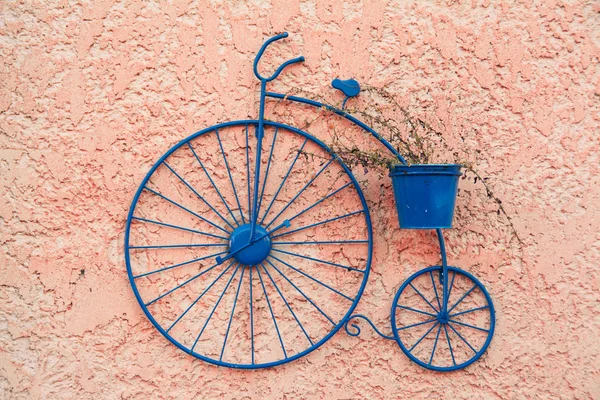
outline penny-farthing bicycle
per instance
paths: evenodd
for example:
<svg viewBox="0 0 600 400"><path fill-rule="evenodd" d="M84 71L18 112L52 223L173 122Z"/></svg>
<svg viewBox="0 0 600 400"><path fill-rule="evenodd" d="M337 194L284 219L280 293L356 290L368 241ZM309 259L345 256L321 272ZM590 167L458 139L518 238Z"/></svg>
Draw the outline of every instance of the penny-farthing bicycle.
<svg viewBox="0 0 600 400"><path fill-rule="evenodd" d="M130 208L125 231L125 259L132 290L149 320L169 341L187 353L210 363L235 368L263 368L287 363L310 353L331 338L343 325L352 336L359 333L347 327L352 318L367 318L352 314L363 293L371 268L373 239L371 219L363 193L351 170L320 139L295 127L264 119L266 98L282 99L328 110L356 124L379 140L399 161L391 176L420 177L418 168L407 166L403 157L377 132L342 110L312 100L266 91L266 84L276 78L286 66L303 61L303 56L284 63L267 79L258 73L258 62L269 43L288 36L285 32L266 41L254 61L254 73L261 83L259 119L226 122L199 131L174 146L157 161L140 184ZM428 226L406 219L423 211L435 214L440 200L424 194L410 209L398 208L401 227L437 229L443 265L425 268L411 276L399 289L392 304L391 321L393 336L379 335L396 341L406 355L421 366L446 372L464 367L478 359L488 347L494 332L494 309L488 292L473 275L448 265L441 228L449 224ZM361 91L356 80L335 80L332 85L344 92L348 99ZM432 179L458 179L460 166L441 166ZM397 200L404 190L394 184ZM416 193L424 187L408 185Z"/></svg>

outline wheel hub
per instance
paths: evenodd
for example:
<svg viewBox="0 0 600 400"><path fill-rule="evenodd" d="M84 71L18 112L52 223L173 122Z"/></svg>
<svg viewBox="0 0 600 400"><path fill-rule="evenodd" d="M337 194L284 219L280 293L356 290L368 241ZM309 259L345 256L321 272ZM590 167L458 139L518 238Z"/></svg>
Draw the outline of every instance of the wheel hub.
<svg viewBox="0 0 600 400"><path fill-rule="evenodd" d="M264 261L269 254L271 249L271 240L266 231L263 227L257 225L254 239L264 236L262 239L243 249L234 254L233 258L240 263L244 265L254 266ZM249 244L252 227L250 223L237 227L232 233L229 242L230 252L234 252Z"/></svg>
<svg viewBox="0 0 600 400"><path fill-rule="evenodd" d="M440 312L437 318L440 323L444 324L448 323L449 320L449 316L447 312Z"/></svg>

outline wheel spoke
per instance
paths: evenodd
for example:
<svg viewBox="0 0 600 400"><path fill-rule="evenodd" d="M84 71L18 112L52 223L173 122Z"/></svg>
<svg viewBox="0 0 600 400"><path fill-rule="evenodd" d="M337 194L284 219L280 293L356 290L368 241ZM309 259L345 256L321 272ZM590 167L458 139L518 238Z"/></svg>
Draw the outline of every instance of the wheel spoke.
<svg viewBox="0 0 600 400"><path fill-rule="evenodd" d="M250 320L251 342L251 362L254 366L255 361L254 360L254 335L253 312L253 279L252 275L253 267L250 267L249 274L249 306Z"/></svg>
<svg viewBox="0 0 600 400"><path fill-rule="evenodd" d="M143 188L158 196L164 200L178 207L191 214L214 227L228 234L230 234L230 232L223 228L217 225L196 213L183 206L176 202L170 199L158 192L146 186Z"/></svg>
<svg viewBox="0 0 600 400"><path fill-rule="evenodd" d="M336 325L334 321L324 312L300 289L284 274L268 259L266 259L266 261L289 283L308 301L331 323L334 327Z"/></svg>
<svg viewBox="0 0 600 400"><path fill-rule="evenodd" d="M158 245L136 246L128 246L128 249L158 249L179 248L202 247L225 247L228 245L226 244L187 244L165 245Z"/></svg>
<svg viewBox="0 0 600 400"><path fill-rule="evenodd" d="M285 241L272 242L272 245L312 245L335 244L356 244L369 243L369 240L342 240L338 241L317 241L295 242L283 242Z"/></svg>
<svg viewBox="0 0 600 400"><path fill-rule="evenodd" d="M472 288L465 293L448 311L448 313L449 313L465 299L477 286L475 283Z"/></svg>
<svg viewBox="0 0 600 400"><path fill-rule="evenodd" d="M240 268L240 264L238 264L235 270L232 274L221 294L206 320L202 328L190 350L190 354L193 351L199 340L206 328L208 324L219 304L234 278Z"/></svg>
<svg viewBox="0 0 600 400"><path fill-rule="evenodd" d="M331 197L335 195L349 186L353 184L353 182L348 182L348 183L331 193L314 203L310 206L306 208L292 217L287 220L291 221L296 218L305 213L319 204L323 202Z"/></svg>
<svg viewBox="0 0 600 400"><path fill-rule="evenodd" d="M231 326L234 315L237 302L245 271L245 267L244 269L243 267L242 272L236 293L230 317L223 344L220 356L219 361L222 361L223 356Z"/></svg>
<svg viewBox="0 0 600 400"><path fill-rule="evenodd" d="M232 229L236 228L226 219L202 196L180 175L164 160L163 163L173 174L201 200L220 218Z"/></svg>
<svg viewBox="0 0 600 400"><path fill-rule="evenodd" d="M421 293L413 284L412 286L412 281L409 285L427 304L437 313L439 312Z"/></svg>
<svg viewBox="0 0 600 400"><path fill-rule="evenodd" d="M438 322L435 323L437 324L435 324L431 327L429 329L413 346L409 349L409 353L411 353L422 340L438 325Z"/></svg>
<svg viewBox="0 0 600 400"><path fill-rule="evenodd" d="M150 275L168 270L185 265L196 262L204 260L204 259L213 258L219 255L221 255L227 253L227 251L216 253L210 255L199 258L194 259L180 263L176 264L156 270L148 272L134 276L132 277L135 279Z"/></svg>
<svg viewBox="0 0 600 400"><path fill-rule="evenodd" d="M132 216L132 219L139 221L145 222L158 225L176 229L190 232L203 235L210 237L217 238L225 240L229 240L226 237L213 234L179 226L165 223L163 222Z"/></svg>
<svg viewBox="0 0 600 400"><path fill-rule="evenodd" d="M148 306L163 298L168 295L192 281L203 275L208 272L217 267L220 264L214 264L214 265L196 275L170 290L162 295L147 303L144 305Z"/></svg>
<svg viewBox="0 0 600 400"><path fill-rule="evenodd" d="M449 322L455 323L461 325L474 329L488 333L489 331L489 330L479 327L468 324L458 321L451 319L449 319Z"/></svg>
<svg viewBox="0 0 600 400"><path fill-rule="evenodd" d="M220 273L218 277L214 279L210 285L189 305L186 309L171 325L166 331L167 333L186 315L191 309L213 286L216 282L220 280L223 275L228 271L235 262L233 260L224 271Z"/></svg>
<svg viewBox="0 0 600 400"><path fill-rule="evenodd" d="M449 317L455 317L461 315L466 314L477 311L489 308L489 306L481 306L483 307L479 307L461 312L449 315Z"/></svg>
<svg viewBox="0 0 600 400"><path fill-rule="evenodd" d="M448 300L449 302L450 298L453 287L454 280L456 276L456 272L453 271L453 274L450 286L448 292Z"/></svg>
<svg viewBox="0 0 600 400"><path fill-rule="evenodd" d="M256 217L257 219L260 212L260 207L262 203L264 193L269 173L272 157L275 146L278 131L278 127L275 127L274 137L272 143L270 151L264 179L258 204L256 212Z"/></svg>
<svg viewBox="0 0 600 400"><path fill-rule="evenodd" d="M264 264L260 263L275 288L286 305L288 309L294 318L304 334L311 345L315 345L314 344L312 340L299 320L281 291L275 282L273 278L264 265Z"/></svg>
<svg viewBox="0 0 600 400"><path fill-rule="evenodd" d="M271 200L260 222L261 226L263 224L265 219L284 185L294 166L305 146L308 141L308 138L306 138L300 149L298 151L285 176L284 177L274 196Z"/></svg>
<svg viewBox="0 0 600 400"><path fill-rule="evenodd" d="M282 264L287 266L288 267L301 274L319 284L325 287L350 301L354 301L355 300L346 295L340 292L326 284L306 273L294 267L288 263L282 260L275 256L271 255L269 256Z"/></svg>
<svg viewBox="0 0 600 400"><path fill-rule="evenodd" d="M273 248L272 250L277 252L286 254L306 259L320 263L329 265L348 270L350 270L359 272L364 273L365 271L351 267L326 261L295 253L277 249Z"/></svg>
<svg viewBox="0 0 600 400"><path fill-rule="evenodd" d="M239 200L237 192L231 173L223 147L218 129L215 129L216 136L218 140L220 149L222 154L225 165L232 187L237 204L239 209L240 215L242 219L242 223L245 223L245 219Z"/></svg>
<svg viewBox="0 0 600 400"><path fill-rule="evenodd" d="M266 229L276 221L295 201L305 190L307 188L317 179L320 175L333 161L336 157L332 157L317 173L291 200L266 226L265 229Z"/></svg>
<svg viewBox="0 0 600 400"><path fill-rule="evenodd" d="M196 153L190 142L187 142L188 146L192 152L205 174L209 180L213 188L214 188L222 202L235 222L238 226L240 225L238 221L232 211L214 182L210 175L208 171L204 166L199 157Z"/></svg>
<svg viewBox="0 0 600 400"><path fill-rule="evenodd" d="M430 316L435 318L438 317L434 314L430 313L420 310L404 306L400 305L398 305L396 306L402 309L411 311L422 314Z"/></svg>
<svg viewBox="0 0 600 400"><path fill-rule="evenodd" d="M437 321L437 319L432 319L430 320L429 320L413 324L399 328L396 328L397 331L405 330L408 329L422 325Z"/></svg>
<svg viewBox="0 0 600 400"><path fill-rule="evenodd" d="M429 362L429 365L432 365L433 360L439 337L441 330L442 326L441 323L438 327L438 332L437 330L436 338L434 344Z"/></svg>
<svg viewBox="0 0 600 400"><path fill-rule="evenodd" d="M476 354L477 354L477 350L460 334L451 324L448 324L448 325L459 337L465 344L467 344L470 349Z"/></svg>
<svg viewBox="0 0 600 400"><path fill-rule="evenodd" d="M283 341L277 324L268 296L260 271L260 270L257 265L257 267L256 267L259 278L268 306L278 337L284 354L284 357L287 358L287 355Z"/></svg>
<svg viewBox="0 0 600 400"><path fill-rule="evenodd" d="M447 341L454 366L456 366L456 363L451 343L447 329L446 324L444 324L445 335L447 339Z"/></svg>
<svg viewBox="0 0 600 400"><path fill-rule="evenodd" d="M323 221L316 223L304 226L290 231L288 231L272 237L272 239L273 239L301 231L307 229L314 227L345 218L358 214L362 213L365 211L361 210L354 212L350 213Z"/></svg>
<svg viewBox="0 0 600 400"><path fill-rule="evenodd" d="M251 191L250 186L251 188L250 177L250 173L249 150L249 141L248 128L248 124L246 124L245 127L246 151L245 149L246 157L246 166L247 178L248 210L248 217L250 221L252 219L251 196Z"/></svg>
<svg viewBox="0 0 600 400"><path fill-rule="evenodd" d="M435 282L432 271L429 271L429 273L431 280L432 284L435 294L438 306L438 307L441 311L442 308L437 290Z"/></svg>

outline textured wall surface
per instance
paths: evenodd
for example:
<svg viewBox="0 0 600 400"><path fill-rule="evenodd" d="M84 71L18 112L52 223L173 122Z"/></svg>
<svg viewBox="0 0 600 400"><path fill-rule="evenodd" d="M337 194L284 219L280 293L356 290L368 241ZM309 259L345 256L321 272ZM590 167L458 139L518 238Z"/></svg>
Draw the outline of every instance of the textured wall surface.
<svg viewBox="0 0 600 400"><path fill-rule="evenodd" d="M600 398L600 267L600 133L600 3L593 1L562 0L380 1L159 1L153 2L12 0L0 2L0 395L6 399L226 398L310 399L405 398ZM382 340L365 327L359 339L340 332L318 350L301 359L274 369L243 371L215 367L187 355L166 341L145 318L130 288L123 258L123 238L127 211L139 183L156 159L181 138L215 122L256 116L258 85L250 70L254 54L265 38L287 29L291 37L265 55L265 70L298 53L308 61L285 72L272 87L282 92L301 87L309 94L338 103L342 98L327 85L333 77L354 77L365 85L387 89L402 105L425 113L442 124L449 139L458 131L465 138L455 144L476 167L501 202L514 228L480 183L462 180L454 230L447 232L450 262L477 275L490 291L497 309L497 331L488 352L477 363L459 373L443 374L427 371L410 362L393 342ZM371 316L383 332L389 332L389 305L398 286L414 271L440 261L433 233L397 230L389 180L384 177L363 187L374 220L375 256L370 279L357 311ZM377 112L377 107L368 95L353 101L352 108ZM279 115L290 123L292 107L283 104Z"/></svg>

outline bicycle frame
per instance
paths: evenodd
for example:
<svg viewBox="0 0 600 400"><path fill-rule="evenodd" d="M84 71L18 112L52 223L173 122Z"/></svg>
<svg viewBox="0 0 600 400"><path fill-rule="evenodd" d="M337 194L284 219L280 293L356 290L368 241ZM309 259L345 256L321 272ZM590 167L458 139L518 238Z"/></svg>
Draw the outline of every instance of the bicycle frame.
<svg viewBox="0 0 600 400"><path fill-rule="evenodd" d="M439 216L431 189L422 191L421 187L431 185L427 179L435 174L428 171L422 185L411 183L397 189L397 176L415 175L430 165L409 166L405 158L381 135L362 121L343 110L346 101L360 92L360 85L353 79L347 80L333 79L332 86L347 95L340 108L309 99L267 91L267 83L276 79L286 66L304 61L304 56L285 61L270 77L262 77L258 70L260 59L269 44L288 36L284 32L267 40L260 49L254 61L254 74L260 82L259 112L257 120L229 121L199 131L180 142L163 155L147 174L135 195L129 212L125 234L125 257L130 282L136 297L147 317L163 336L176 346L200 359L219 365L236 368L263 368L282 364L302 357L323 344L344 325L347 333L352 336L360 335L360 328L354 323L355 332L350 332L348 326L353 318L364 319L383 338L394 340L411 360L426 368L441 371L457 370L471 364L485 352L493 335L495 317L491 298L481 283L467 272L448 265L442 227L451 228L452 213L449 222L435 220L429 224L403 223L402 212L420 215L417 211L422 204L425 214L429 206L430 215ZM314 136L295 127L265 119L266 98L289 101L328 111L349 121L371 135L398 160L391 173L396 199L400 228L435 229L439 243L442 265L432 266L416 272L401 285L393 299L390 319L393 336L384 334L365 316L353 313L363 293L371 266L373 246L373 234L367 203L358 183L347 166L327 145ZM353 303L342 310L345 314L333 319L320 308L270 261L271 245L347 244L368 243L364 270L293 252L273 250L314 262L363 273L357 293L354 297L337 290L274 256L275 260ZM263 226L264 220L309 139L331 159L288 203L277 215ZM252 271L258 275L284 357L273 361L255 363L253 316ZM147 307L232 258L228 266L183 312L165 331ZM223 362L223 357L245 271L249 271L249 293L251 349L251 362ZM225 233L225 237L164 222L135 217L134 213L140 194L145 190ZM227 246L228 250L139 274L133 275L129 254L129 250ZM191 348L175 339L169 332L203 296L233 265L237 265ZM313 342L262 262L269 264L334 326L317 342ZM239 223L191 144L192 140L211 133L215 134L242 220ZM284 235L311 228L362 213L366 222L365 240L316 241L269 241ZM216 217L225 222L232 232L145 185L160 165L165 167L214 212ZM229 212L237 227L220 213L166 162L167 158L184 145L188 147L225 207ZM295 157L260 221L261 205L279 128L306 138L300 150L288 149ZM132 219L220 239L222 243L162 245L129 245ZM246 149L247 214L242 210L219 134L219 128L245 127ZM337 161L351 181L278 225L274 223L303 192L333 161ZM135 279L214 257L215 263L211 266L150 301L144 302L138 291ZM241 266L241 271L219 359L194 349L224 295ZM274 232L290 227L291 221L352 184L362 208L339 216L303 226L271 237ZM296 354L287 353L260 274L260 265L311 346L298 348ZM447 367L432 364L442 325L453 364ZM475 354L462 363L456 363L447 329L452 330ZM488 333L486 342L477 350L455 329L454 324ZM456 321L454 317L481 310L491 316L489 329ZM436 322L409 350L398 331ZM438 329L429 361L417 357L411 352L438 325ZM413 286L412 281L428 273L438 306L432 304ZM434 318L418 323L396 325L396 311L400 309ZM477 287L483 297L484 306L451 312ZM449 298L457 275L474 286L449 307ZM264 179L260 178L265 129L275 128ZM409 286L434 312L409 307L402 295ZM249 148L249 125L255 126L256 147L253 174L250 173ZM413 203L403 205L405 198L414 195ZM454 176L460 175L460 166L452 165L457 171ZM439 274L439 284L435 282L434 273ZM451 208L453 213L456 186ZM254 192L250 190L252 177ZM453 274L449 285L449 273Z"/></svg>
<svg viewBox="0 0 600 400"><path fill-rule="evenodd" d="M305 61L304 56L300 56L285 62L278 68L274 74L267 78L262 77L258 71L258 64L262 56L268 45L278 40L288 37L288 33L284 32L269 39L263 44L256 57L253 66L255 76L261 81L258 122L258 126L256 134L257 144L257 155L255 163L255 169L254 190L252 214L252 224L250 242L254 239L256 228L256 223L258 216L258 195L260 176L260 162L262 151L262 142L264 134L265 104L266 97L277 99L286 100L311 106L320 109L324 109L346 119L370 134L384 146L404 165L408 165L406 159L381 135L362 121L342 110L332 106L310 99L273 92L269 92L265 89L267 83L277 78L284 68L292 64ZM443 272L443 314L447 316L448 291L447 266L445 246L442 230L438 228L436 232L438 238L442 260Z"/></svg>

